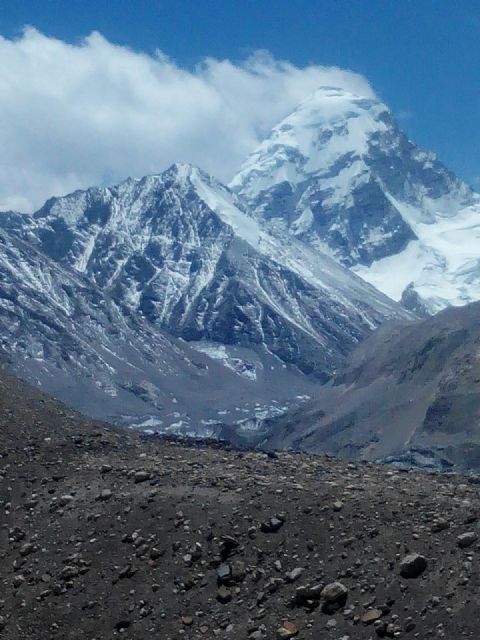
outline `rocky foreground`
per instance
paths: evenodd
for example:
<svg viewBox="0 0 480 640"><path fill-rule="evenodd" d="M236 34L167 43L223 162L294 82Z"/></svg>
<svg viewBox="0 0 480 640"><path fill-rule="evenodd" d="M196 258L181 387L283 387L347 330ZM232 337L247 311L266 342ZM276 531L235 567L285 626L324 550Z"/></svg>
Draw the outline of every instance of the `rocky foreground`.
<svg viewBox="0 0 480 640"><path fill-rule="evenodd" d="M14 379L0 378L0 637L11 639L157 639L198 638L267 639L286 638L343 640L369 638L478 638L480 593L478 524L480 501L476 479L407 473L371 464L352 464L324 457L282 452L274 454L222 450L219 446L192 447L159 440L144 442L138 436L88 422Z"/></svg>

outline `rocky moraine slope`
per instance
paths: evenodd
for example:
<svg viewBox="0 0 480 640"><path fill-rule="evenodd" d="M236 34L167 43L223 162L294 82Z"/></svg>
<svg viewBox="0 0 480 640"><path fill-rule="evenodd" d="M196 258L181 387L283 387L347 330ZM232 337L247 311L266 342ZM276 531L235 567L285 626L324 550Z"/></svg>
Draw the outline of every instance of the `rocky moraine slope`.
<svg viewBox="0 0 480 640"><path fill-rule="evenodd" d="M241 452L212 445L193 446L153 439L143 442L137 435L88 421L17 380L0 377L0 638L7 640L75 640L79 638L144 640L154 637L170 640L185 638L297 639L445 638L451 640L478 637L480 497L476 478L405 473L385 466L344 462L327 457L290 453Z"/></svg>

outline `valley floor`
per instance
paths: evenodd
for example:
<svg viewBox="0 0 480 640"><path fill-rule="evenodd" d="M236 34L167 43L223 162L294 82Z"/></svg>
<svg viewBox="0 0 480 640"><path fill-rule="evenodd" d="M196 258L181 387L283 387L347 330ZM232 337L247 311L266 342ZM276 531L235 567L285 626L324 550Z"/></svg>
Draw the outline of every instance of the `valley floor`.
<svg viewBox="0 0 480 640"><path fill-rule="evenodd" d="M480 593L478 527L480 499L478 486L461 478L405 472L371 464L353 464L325 457L281 452L277 456L221 449L214 445L197 448L156 440L145 443L134 433L118 431L90 422L14 379L0 378L0 637L10 640L85 639L207 638L266 639L297 637L303 640L391 637L478 638L478 605ZM401 577L400 562L410 552L426 557L427 567L417 578ZM339 594L322 586L338 581L346 588Z"/></svg>

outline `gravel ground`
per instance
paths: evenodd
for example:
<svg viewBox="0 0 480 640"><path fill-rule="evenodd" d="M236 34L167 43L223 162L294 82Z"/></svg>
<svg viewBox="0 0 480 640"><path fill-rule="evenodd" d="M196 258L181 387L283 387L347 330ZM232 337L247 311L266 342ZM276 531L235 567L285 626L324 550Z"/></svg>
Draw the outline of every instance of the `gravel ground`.
<svg viewBox="0 0 480 640"><path fill-rule="evenodd" d="M480 512L479 488L474 478L407 473L384 466L348 462L320 456L281 452L274 454L229 450L216 445L194 446L157 440L146 442L136 435L90 422L15 379L0 378L0 639L104 640L119 637L132 640L192 638L348 640L383 637L471 639L479 637L478 607L480 602L478 519Z"/></svg>

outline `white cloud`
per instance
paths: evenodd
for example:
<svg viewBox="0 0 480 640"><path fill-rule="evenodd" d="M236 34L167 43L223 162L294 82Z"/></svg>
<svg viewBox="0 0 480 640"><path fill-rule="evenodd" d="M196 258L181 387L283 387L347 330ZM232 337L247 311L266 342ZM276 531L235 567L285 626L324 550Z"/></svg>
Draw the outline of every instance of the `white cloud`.
<svg viewBox="0 0 480 640"><path fill-rule="evenodd" d="M46 36L29 27L18 40L0 39L0 208L30 211L41 205L47 197L96 184L111 184L130 175L138 176L161 171L173 162L192 162L225 181L230 178L246 156L273 125L321 84L344 86L364 95L374 94L366 80L360 76L340 69L315 66L299 68L287 62L274 60L268 53L258 52L242 63L207 58L192 71L181 68L160 52L152 56L112 44L98 33L94 33L76 46Z"/></svg>

